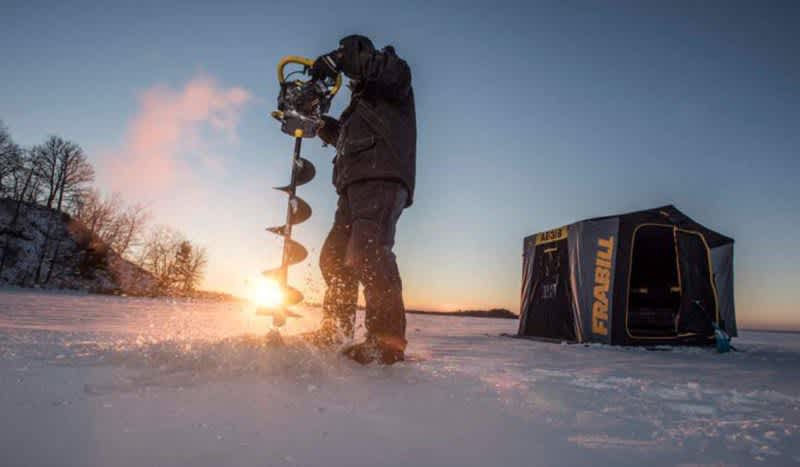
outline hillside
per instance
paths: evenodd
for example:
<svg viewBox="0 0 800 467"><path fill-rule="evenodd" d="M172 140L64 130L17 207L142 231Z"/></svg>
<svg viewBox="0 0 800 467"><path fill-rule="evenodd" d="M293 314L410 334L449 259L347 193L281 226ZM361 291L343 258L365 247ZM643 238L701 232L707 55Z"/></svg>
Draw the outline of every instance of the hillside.
<svg viewBox="0 0 800 467"><path fill-rule="evenodd" d="M19 286L83 290L98 293L120 293L132 295L155 295L156 283L152 275L138 266L123 258L89 232L83 225L66 214L34 204L23 203L14 223L14 218L17 211L17 202L7 199L0 199L0 283Z"/></svg>

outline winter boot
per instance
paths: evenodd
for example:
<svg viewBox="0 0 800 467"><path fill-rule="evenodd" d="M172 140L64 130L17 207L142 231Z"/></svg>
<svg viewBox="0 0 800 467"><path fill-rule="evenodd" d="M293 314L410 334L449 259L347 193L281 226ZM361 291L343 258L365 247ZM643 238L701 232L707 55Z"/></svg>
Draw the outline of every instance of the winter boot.
<svg viewBox="0 0 800 467"><path fill-rule="evenodd" d="M316 330L298 334L298 338L312 346L322 349L330 349L340 347L353 338L353 334L352 330L343 329L334 322L334 320L324 319L320 327Z"/></svg>
<svg viewBox="0 0 800 467"><path fill-rule="evenodd" d="M347 346L342 350L342 354L351 359L363 365L366 365L377 361L380 365L391 365L397 362L404 361L404 351L406 344L405 339L394 337L383 337L369 336L364 342Z"/></svg>

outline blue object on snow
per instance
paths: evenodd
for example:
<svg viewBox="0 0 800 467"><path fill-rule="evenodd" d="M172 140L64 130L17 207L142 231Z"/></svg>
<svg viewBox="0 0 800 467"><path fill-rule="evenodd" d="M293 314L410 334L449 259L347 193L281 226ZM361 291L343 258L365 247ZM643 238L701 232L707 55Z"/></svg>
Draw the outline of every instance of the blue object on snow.
<svg viewBox="0 0 800 467"><path fill-rule="evenodd" d="M717 323L712 323L714 328L714 332L716 344L716 348L719 353L728 353L731 349L730 342L731 338L726 332L719 327Z"/></svg>

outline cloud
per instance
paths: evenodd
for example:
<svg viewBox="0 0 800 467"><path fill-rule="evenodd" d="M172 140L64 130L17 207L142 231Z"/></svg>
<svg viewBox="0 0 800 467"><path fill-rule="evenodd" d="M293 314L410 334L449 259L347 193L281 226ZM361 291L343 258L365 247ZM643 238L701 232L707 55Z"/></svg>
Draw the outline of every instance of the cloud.
<svg viewBox="0 0 800 467"><path fill-rule="evenodd" d="M209 76L198 76L189 81L182 89L175 90L161 85L150 88L139 96L137 112L127 126L124 143L121 148L104 157L104 168L113 190L140 194L145 193L152 196L172 185L184 174L191 174L193 165L212 165L217 171L220 167L220 159L211 155L206 148L212 147L220 137L228 144L233 144L238 140L236 131L242 109L253 98L249 92L239 87L222 88Z"/></svg>

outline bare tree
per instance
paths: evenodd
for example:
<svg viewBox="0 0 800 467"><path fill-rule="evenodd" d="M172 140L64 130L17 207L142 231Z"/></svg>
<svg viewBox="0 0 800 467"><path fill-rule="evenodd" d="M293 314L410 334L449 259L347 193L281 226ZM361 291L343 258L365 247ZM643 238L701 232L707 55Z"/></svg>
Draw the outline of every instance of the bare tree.
<svg viewBox="0 0 800 467"><path fill-rule="evenodd" d="M149 212L144 205L138 204L125 207L119 194L113 194L109 196L103 196L96 190L90 190L76 202L72 210L73 217L82 223L91 234L110 246L118 254L125 257L129 257L135 247L139 246L149 217Z"/></svg>
<svg viewBox="0 0 800 467"><path fill-rule="evenodd" d="M14 176L22 167L23 152L19 146L15 144L2 121L0 121L0 196L5 197L10 195L12 190L14 180Z"/></svg>
<svg viewBox="0 0 800 467"><path fill-rule="evenodd" d="M17 230L17 224L22 212L23 204L29 190L34 173L33 167L26 152L13 142L4 125L0 121L0 195L5 197L10 196L16 201L14 212L7 225L0 227L0 234L4 237L2 253L0 255L0 279L9 257L12 237L18 237L22 235Z"/></svg>
<svg viewBox="0 0 800 467"><path fill-rule="evenodd" d="M42 190L44 198L41 203L51 209L56 194L57 188L58 153L63 149L64 141L58 137L52 136L45 141L45 143L32 147L30 154L34 172L36 191Z"/></svg>
<svg viewBox="0 0 800 467"><path fill-rule="evenodd" d="M202 280L207 262L207 255L205 249L196 246L187 240L180 232L165 226L158 226L151 230L143 244L139 261L139 265L151 273L155 278L161 293L178 292L188 293L193 292Z"/></svg>
<svg viewBox="0 0 800 467"><path fill-rule="evenodd" d="M194 291L203 277L205 268L207 264L207 255L205 249L197 246L188 241L182 241L178 247L176 254L174 270L174 280L178 290L189 293Z"/></svg>
<svg viewBox="0 0 800 467"><path fill-rule="evenodd" d="M150 217L150 213L144 205L138 203L128 207L121 215L117 223L118 225L117 234L111 243L111 247L119 254L124 257L129 258L133 250L140 245L144 230Z"/></svg>
<svg viewBox="0 0 800 467"><path fill-rule="evenodd" d="M184 240L183 235L177 231L166 226L160 225L152 229L145 240L140 253L139 265L152 274L156 280L160 292L165 293L169 291L173 288L174 284L175 261L179 246Z"/></svg>
<svg viewBox="0 0 800 467"><path fill-rule="evenodd" d="M31 192L34 191L35 176L33 167L28 152L23 150L17 164L7 177L7 191L5 195L13 199L19 203L27 202L31 202Z"/></svg>
<svg viewBox="0 0 800 467"><path fill-rule="evenodd" d="M83 224L88 229L90 233L105 241L112 235L113 229L112 225L114 224L122 209L122 200L118 193L110 196L102 196L98 190L89 190L74 206L72 212L72 216Z"/></svg>
<svg viewBox="0 0 800 467"><path fill-rule="evenodd" d="M88 161L85 154L79 145L56 136L51 136L43 144L34 146L30 152L35 169L35 175L43 196L42 204L48 208L54 208L60 211L64 210L64 202L75 202L76 198L86 193L87 187L94 179L94 170Z"/></svg>
<svg viewBox="0 0 800 467"><path fill-rule="evenodd" d="M9 133L7 128L2 120L0 120L0 156L4 155L7 150L12 147L16 146L13 141Z"/></svg>
<svg viewBox="0 0 800 467"><path fill-rule="evenodd" d="M32 163L34 168L35 176L42 186L42 190L45 195L44 204L48 209L55 209L49 215L34 276L34 282L38 284L44 279L44 283L48 282L59 255L62 239L58 237L54 249L52 245L52 232L57 222L56 218L61 215L65 199L72 201L85 192L86 186L94 180L94 170L88 162L83 150L76 144L56 136L51 136L43 144L35 146L31 152ZM47 274L43 277L43 267L49 254L50 266Z"/></svg>
<svg viewBox="0 0 800 467"><path fill-rule="evenodd" d="M59 184L58 191L58 198L56 209L60 211L65 211L65 203L75 204L88 190L88 185L94 181L95 173L84 152L79 146L70 144L61 155Z"/></svg>

